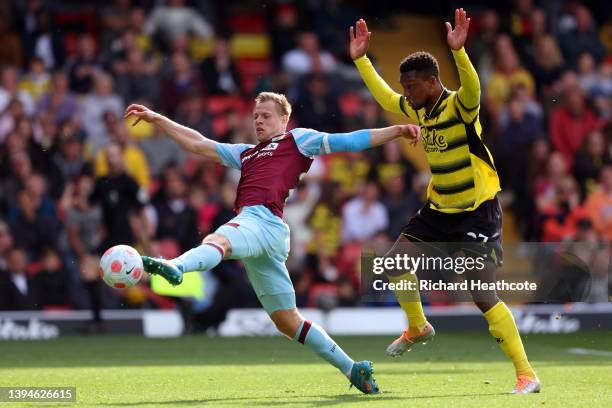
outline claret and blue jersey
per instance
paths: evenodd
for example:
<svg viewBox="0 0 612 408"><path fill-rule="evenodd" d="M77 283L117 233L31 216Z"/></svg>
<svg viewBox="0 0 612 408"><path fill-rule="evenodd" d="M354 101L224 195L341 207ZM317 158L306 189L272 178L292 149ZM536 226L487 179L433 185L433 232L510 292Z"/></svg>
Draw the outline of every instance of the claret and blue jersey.
<svg viewBox="0 0 612 408"><path fill-rule="evenodd" d="M302 174L308 171L312 163L314 156L337 152L362 150L371 146L370 139L370 130L360 130L355 132L330 134L311 129L297 128L286 133L256 145L246 144L228 144L220 143L216 145L216 150L224 166L230 167L241 170L241 176L238 187L235 207L238 209L246 206L263 205L276 215L282 217L283 207L290 190L296 187Z"/></svg>

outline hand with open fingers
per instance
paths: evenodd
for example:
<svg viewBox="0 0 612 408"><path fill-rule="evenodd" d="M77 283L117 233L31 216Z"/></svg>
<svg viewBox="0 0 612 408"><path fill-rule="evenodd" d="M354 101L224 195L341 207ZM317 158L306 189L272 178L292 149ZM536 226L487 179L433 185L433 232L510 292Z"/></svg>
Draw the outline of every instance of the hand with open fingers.
<svg viewBox="0 0 612 408"><path fill-rule="evenodd" d="M416 146L420 138L421 134L420 128L418 125L409 124L405 125L398 125L400 128L400 135L405 138L409 140L412 146Z"/></svg>
<svg viewBox="0 0 612 408"><path fill-rule="evenodd" d="M462 8L455 10L455 25L454 30L450 22L446 22L445 24L447 31L447 41L452 50L457 50L461 49L464 45L467 38L468 30L469 30L470 18L467 18L466 11Z"/></svg>
<svg viewBox="0 0 612 408"><path fill-rule="evenodd" d="M134 126L142 120L151 123L161 116L156 112L150 109L143 105L135 104L130 104L126 109L124 115L124 120L131 116L134 116L138 119L131 125Z"/></svg>
<svg viewBox="0 0 612 408"><path fill-rule="evenodd" d="M371 35L371 32L369 32L365 20L361 19L356 22L355 27L351 26L349 29L349 34L350 38L349 49L351 59L355 60L365 55L368 49Z"/></svg>

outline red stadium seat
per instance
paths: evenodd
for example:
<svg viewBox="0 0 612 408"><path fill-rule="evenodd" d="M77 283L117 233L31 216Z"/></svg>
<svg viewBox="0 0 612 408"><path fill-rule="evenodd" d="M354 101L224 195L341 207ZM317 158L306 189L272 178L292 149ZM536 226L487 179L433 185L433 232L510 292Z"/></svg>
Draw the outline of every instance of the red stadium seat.
<svg viewBox="0 0 612 408"><path fill-rule="evenodd" d="M264 17L260 15L244 14L237 14L229 17L229 25L234 32L243 33L263 33L267 32L267 25Z"/></svg>

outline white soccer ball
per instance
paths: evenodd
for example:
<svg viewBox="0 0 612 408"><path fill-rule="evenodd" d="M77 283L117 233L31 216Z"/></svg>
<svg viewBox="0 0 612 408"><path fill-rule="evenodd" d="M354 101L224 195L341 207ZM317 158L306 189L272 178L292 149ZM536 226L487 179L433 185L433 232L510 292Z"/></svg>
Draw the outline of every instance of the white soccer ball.
<svg viewBox="0 0 612 408"><path fill-rule="evenodd" d="M133 248L127 245L118 245L110 248L104 253L100 261L100 275L103 280L108 286L119 289L125 289L137 284L143 274L144 270L142 260L138 252Z"/></svg>

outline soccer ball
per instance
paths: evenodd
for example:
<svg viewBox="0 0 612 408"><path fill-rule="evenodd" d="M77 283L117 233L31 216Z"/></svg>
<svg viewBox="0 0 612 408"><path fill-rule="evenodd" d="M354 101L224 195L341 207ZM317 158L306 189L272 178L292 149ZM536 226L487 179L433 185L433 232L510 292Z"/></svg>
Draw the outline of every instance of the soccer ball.
<svg viewBox="0 0 612 408"><path fill-rule="evenodd" d="M125 289L135 285L141 278L144 270L142 260L138 252L132 247L125 245L118 245L110 248L104 253L100 261L100 276L107 285L114 288Z"/></svg>

